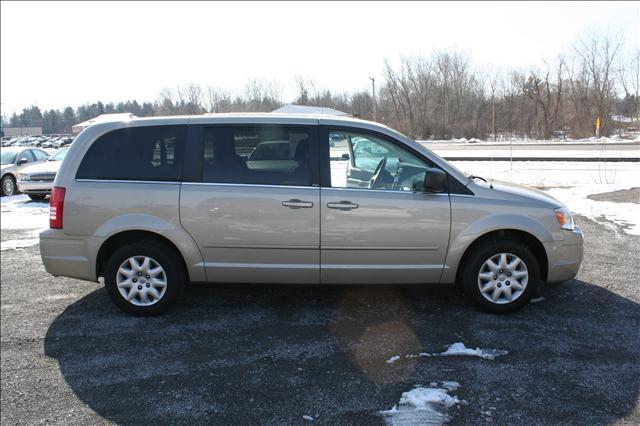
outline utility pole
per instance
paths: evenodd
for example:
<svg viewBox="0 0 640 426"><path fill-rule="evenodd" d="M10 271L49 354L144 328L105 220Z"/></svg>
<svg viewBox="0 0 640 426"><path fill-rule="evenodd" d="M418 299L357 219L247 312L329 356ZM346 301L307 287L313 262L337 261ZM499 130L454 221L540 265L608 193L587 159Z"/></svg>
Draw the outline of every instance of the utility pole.
<svg viewBox="0 0 640 426"><path fill-rule="evenodd" d="M375 78L373 77L369 77L372 83L372 87L373 105L373 109L374 121L377 121L377 104L376 99L375 82Z"/></svg>

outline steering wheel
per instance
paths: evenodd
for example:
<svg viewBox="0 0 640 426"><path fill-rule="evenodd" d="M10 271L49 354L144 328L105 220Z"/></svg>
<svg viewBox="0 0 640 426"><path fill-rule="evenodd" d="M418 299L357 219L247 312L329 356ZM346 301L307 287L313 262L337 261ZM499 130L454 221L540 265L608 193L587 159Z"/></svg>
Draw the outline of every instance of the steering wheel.
<svg viewBox="0 0 640 426"><path fill-rule="evenodd" d="M387 161L387 157L383 157L378 164L373 174L369 184L369 189L374 189L379 186L382 182L382 178L385 168Z"/></svg>

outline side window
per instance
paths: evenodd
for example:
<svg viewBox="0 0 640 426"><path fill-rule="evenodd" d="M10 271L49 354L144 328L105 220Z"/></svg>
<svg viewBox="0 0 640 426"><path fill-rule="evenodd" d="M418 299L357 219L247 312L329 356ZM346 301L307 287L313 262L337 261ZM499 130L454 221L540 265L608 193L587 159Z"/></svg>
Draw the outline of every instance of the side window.
<svg viewBox="0 0 640 426"><path fill-rule="evenodd" d="M47 158L48 156L45 152L37 150L32 150L33 154L34 153L36 160L37 161L41 161Z"/></svg>
<svg viewBox="0 0 640 426"><path fill-rule="evenodd" d="M28 164L35 161L35 158L32 152L32 150L24 150L20 156L19 161L22 159L26 159Z"/></svg>
<svg viewBox="0 0 640 426"><path fill-rule="evenodd" d="M310 186L311 182L310 163L309 128L270 126L244 127L224 127L205 128L203 148L203 182L280 185Z"/></svg>
<svg viewBox="0 0 640 426"><path fill-rule="evenodd" d="M403 191L422 191L425 174L429 166L425 161L419 158L408 150L383 138L368 134L337 131L329 131L331 186L335 188L352 188L386 190Z"/></svg>
<svg viewBox="0 0 640 426"><path fill-rule="evenodd" d="M112 131L98 138L91 146L83 158L75 178L84 179L127 180L172 181L181 181L182 173L182 154L184 147L184 137L186 126L149 126L119 129Z"/></svg>

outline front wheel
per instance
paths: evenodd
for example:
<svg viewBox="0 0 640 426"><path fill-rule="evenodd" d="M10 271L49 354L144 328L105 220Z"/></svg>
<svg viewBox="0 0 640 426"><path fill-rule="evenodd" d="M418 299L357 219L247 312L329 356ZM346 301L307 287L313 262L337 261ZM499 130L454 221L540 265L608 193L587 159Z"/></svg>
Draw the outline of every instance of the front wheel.
<svg viewBox="0 0 640 426"><path fill-rule="evenodd" d="M16 190L16 182L12 175L6 175L2 177L1 182L1 188L2 196L10 196L14 195L17 191Z"/></svg>
<svg viewBox="0 0 640 426"><path fill-rule="evenodd" d="M179 261L179 254L165 245L149 240L145 240L120 247L108 259L105 272L105 286L111 298L120 309L127 313L139 316L149 316L161 314L168 310L178 299L182 292L186 279L186 275Z"/></svg>
<svg viewBox="0 0 640 426"><path fill-rule="evenodd" d="M466 296L483 310L490 313L504 313L513 312L523 307L532 297L535 293L539 283L540 275L538 262L534 254L525 246L519 243L511 241L497 241L478 248L471 253L465 261L465 266L462 277L462 283Z"/></svg>

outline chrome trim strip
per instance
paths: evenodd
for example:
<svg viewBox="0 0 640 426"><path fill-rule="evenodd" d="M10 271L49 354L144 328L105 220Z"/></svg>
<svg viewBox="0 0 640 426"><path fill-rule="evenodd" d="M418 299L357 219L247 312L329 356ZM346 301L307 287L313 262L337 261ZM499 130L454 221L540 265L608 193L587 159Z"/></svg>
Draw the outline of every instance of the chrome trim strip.
<svg viewBox="0 0 640 426"><path fill-rule="evenodd" d="M405 270L409 269L414 270L422 270L443 269L443 265L432 265L410 264L398 265L384 264L380 265L372 264L322 264L320 269L331 269L342 270L347 269L368 270Z"/></svg>
<svg viewBox="0 0 640 426"><path fill-rule="evenodd" d="M182 183L179 181L157 181L135 180L122 180L100 179L75 179L76 182L89 182L112 183L118 183L149 184L166 184L179 185Z"/></svg>
<svg viewBox="0 0 640 426"><path fill-rule="evenodd" d="M254 263L236 263L214 262L201 262L195 265L198 266L204 266L208 268L246 268L269 269L319 269L319 264L276 264Z"/></svg>
<svg viewBox="0 0 640 426"><path fill-rule="evenodd" d="M294 250L317 250L320 248L317 246L291 246L269 245L256 246L248 245L235 245L231 246L209 245L204 245L203 248L214 249L260 249L277 250L281 249Z"/></svg>
<svg viewBox="0 0 640 426"><path fill-rule="evenodd" d="M182 185L205 186L213 186L236 187L250 187L273 188L283 188L306 189L318 190L321 188L314 186L305 186L283 185L278 185L256 184L246 184L224 183L198 182L182 182Z"/></svg>
<svg viewBox="0 0 640 426"><path fill-rule="evenodd" d="M379 246L369 247L347 246L322 246L321 248L324 250L376 250L399 251L434 251L440 248L436 246L418 247L387 247Z"/></svg>
<svg viewBox="0 0 640 426"><path fill-rule="evenodd" d="M209 262L201 262L194 265L199 267L202 266L209 268L245 268L268 269L331 269L342 270L346 269L367 270L397 270L416 269L420 270L443 269L444 265L419 265L414 264L398 265L389 265L347 264L325 264L321 265L317 264L277 264L255 263Z"/></svg>

